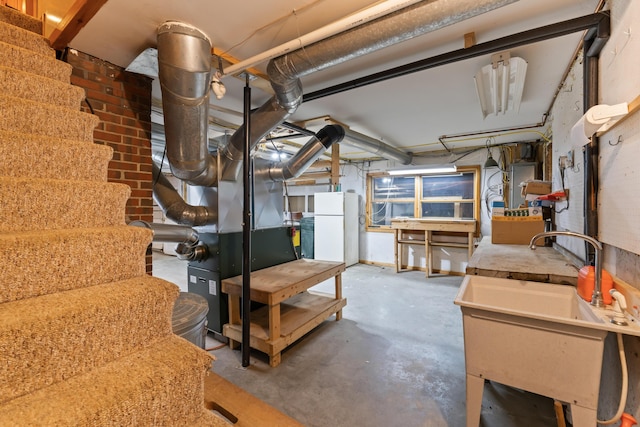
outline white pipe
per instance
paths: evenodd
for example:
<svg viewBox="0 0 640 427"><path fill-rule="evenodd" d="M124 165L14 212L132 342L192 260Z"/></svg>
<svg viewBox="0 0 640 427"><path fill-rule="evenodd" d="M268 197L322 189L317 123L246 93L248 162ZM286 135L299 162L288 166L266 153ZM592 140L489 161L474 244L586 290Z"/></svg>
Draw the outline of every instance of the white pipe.
<svg viewBox="0 0 640 427"><path fill-rule="evenodd" d="M623 338L621 333L617 333L617 339L621 369L622 380L620 401L618 409L615 415L611 419L605 420L597 420L597 424L608 425L613 424L619 420L623 414L626 403L627 398L628 386L628 371L624 348L623 342Z"/></svg>
<svg viewBox="0 0 640 427"><path fill-rule="evenodd" d="M240 73L260 63L296 50L368 22L419 2L423 0L388 0L376 5L334 22L328 25L297 38L230 66L225 69L223 77Z"/></svg>

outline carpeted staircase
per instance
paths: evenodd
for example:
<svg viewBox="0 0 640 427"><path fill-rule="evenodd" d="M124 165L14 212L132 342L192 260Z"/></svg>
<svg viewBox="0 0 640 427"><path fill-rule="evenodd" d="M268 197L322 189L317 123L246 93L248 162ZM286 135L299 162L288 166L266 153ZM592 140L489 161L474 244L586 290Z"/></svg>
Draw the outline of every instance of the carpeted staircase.
<svg viewBox="0 0 640 427"><path fill-rule="evenodd" d="M0 254L2 273L0 277L0 426L127 426L215 426L230 425L204 407L204 378L211 364L211 356L171 332L172 308L180 290L173 284L145 275L145 251L151 240L150 231L125 225L125 204L131 192L128 186L107 182L107 166L112 154L112 148L92 143L94 129L100 119L80 111L84 91L69 84L71 66L55 59L55 53L40 34L40 23L8 8L0 6Z"/></svg>

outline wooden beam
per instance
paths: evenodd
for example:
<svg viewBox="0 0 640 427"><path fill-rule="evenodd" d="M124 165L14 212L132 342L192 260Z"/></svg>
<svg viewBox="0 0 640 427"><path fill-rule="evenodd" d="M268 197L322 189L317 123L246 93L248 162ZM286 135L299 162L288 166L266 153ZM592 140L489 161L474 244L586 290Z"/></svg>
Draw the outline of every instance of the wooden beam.
<svg viewBox="0 0 640 427"><path fill-rule="evenodd" d="M51 46L55 49L60 50L66 48L70 42L80 31L95 15L102 6L106 4L107 0L76 0L56 27L51 34L49 38Z"/></svg>
<svg viewBox="0 0 640 427"><path fill-rule="evenodd" d="M258 425L268 427L303 427L300 423L232 383L212 372L208 372L204 381L204 398L207 409L215 411L229 420L229 424L238 427L250 427Z"/></svg>
<svg viewBox="0 0 640 427"><path fill-rule="evenodd" d="M336 143L331 146L332 153L331 160L331 184L334 189L340 182L340 145Z"/></svg>
<svg viewBox="0 0 640 427"><path fill-rule="evenodd" d="M310 165L308 169L329 169L333 166L332 165L331 161L327 160L317 160L311 165Z"/></svg>
<svg viewBox="0 0 640 427"><path fill-rule="evenodd" d="M250 86L258 88L269 94L274 94L273 88L271 86L269 77L258 69L252 67L247 69L246 71L253 76L257 78L250 81ZM212 50L212 54L222 59L223 63L223 68L229 65L233 65L241 61L240 60L214 47ZM245 80L243 79L245 78L238 75L234 75L234 77ZM213 64L217 69L218 65Z"/></svg>
<svg viewBox="0 0 640 427"><path fill-rule="evenodd" d="M316 181L312 179L308 180L301 180L287 181L288 186L289 185L298 186L305 186L316 185Z"/></svg>
<svg viewBox="0 0 640 427"><path fill-rule="evenodd" d="M464 34L464 49L469 48L476 45L476 40L475 33L471 32L469 33Z"/></svg>
<svg viewBox="0 0 640 427"><path fill-rule="evenodd" d="M292 179L292 181L294 181L298 179L302 180L309 179L315 179L313 180L322 179L330 179L332 175L331 172L308 172L301 175L297 178Z"/></svg>

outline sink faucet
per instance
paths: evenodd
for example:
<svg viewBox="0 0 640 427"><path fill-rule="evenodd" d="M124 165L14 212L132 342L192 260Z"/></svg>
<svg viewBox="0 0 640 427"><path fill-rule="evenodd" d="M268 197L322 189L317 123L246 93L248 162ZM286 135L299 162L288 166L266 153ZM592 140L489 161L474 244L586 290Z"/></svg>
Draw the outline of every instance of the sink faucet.
<svg viewBox="0 0 640 427"><path fill-rule="evenodd" d="M588 242L595 248L595 283L591 301L591 305L598 307L603 307L604 303L601 290L602 274L602 244L597 240L591 236L569 231L550 231L539 233L532 237L529 246L532 250L536 249L535 242L542 237L553 236L566 236L579 238Z"/></svg>

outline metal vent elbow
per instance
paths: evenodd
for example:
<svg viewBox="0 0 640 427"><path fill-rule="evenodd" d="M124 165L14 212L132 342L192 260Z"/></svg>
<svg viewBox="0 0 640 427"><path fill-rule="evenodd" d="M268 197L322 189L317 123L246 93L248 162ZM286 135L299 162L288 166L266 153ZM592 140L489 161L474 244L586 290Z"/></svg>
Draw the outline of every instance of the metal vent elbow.
<svg viewBox="0 0 640 427"><path fill-rule="evenodd" d="M299 177L305 171L329 148L335 143L341 142L345 135L345 131L343 127L339 125L333 124L324 127L311 139L291 158L285 162L281 162L271 167L262 169L256 171L256 176L267 180L276 181L285 181L285 180Z"/></svg>

